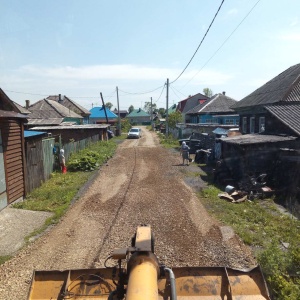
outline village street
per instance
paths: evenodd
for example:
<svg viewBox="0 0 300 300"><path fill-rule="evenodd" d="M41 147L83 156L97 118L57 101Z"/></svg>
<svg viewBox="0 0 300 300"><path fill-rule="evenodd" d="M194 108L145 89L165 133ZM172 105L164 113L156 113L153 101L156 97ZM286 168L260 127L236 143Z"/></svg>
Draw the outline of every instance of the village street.
<svg viewBox="0 0 300 300"><path fill-rule="evenodd" d="M227 266L235 268L247 268L256 264L249 249L234 234L230 228L221 225L214 219L209 216L194 192L183 180L189 168L197 168L193 166L181 166L182 160L177 152L172 152L161 147L155 134L143 127L143 137L138 140L126 140L119 146L115 156L102 167L93 181L88 184L78 199L59 223L37 240L22 250L11 260L0 266L0 299L27 299L27 295L33 270L59 270L80 268L103 267L103 262L113 249L130 246L131 238L135 231L137 226L141 224L150 224L155 236L155 251L159 261L169 267L178 266Z"/></svg>

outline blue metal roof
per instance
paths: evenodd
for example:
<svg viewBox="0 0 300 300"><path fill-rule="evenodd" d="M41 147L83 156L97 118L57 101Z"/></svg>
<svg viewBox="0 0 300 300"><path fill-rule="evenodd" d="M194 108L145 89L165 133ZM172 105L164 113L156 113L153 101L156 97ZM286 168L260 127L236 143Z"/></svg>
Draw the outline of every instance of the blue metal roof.
<svg viewBox="0 0 300 300"><path fill-rule="evenodd" d="M37 131L33 131L29 130L31 131L27 130L24 130L24 136L25 138L28 137L36 136L45 134L46 132Z"/></svg>
<svg viewBox="0 0 300 300"><path fill-rule="evenodd" d="M102 108L104 107L95 107L90 110L91 114L89 117L90 119L93 118L106 118L104 109ZM106 107L106 111L108 119L113 119L118 118L118 116L112 112L107 108Z"/></svg>

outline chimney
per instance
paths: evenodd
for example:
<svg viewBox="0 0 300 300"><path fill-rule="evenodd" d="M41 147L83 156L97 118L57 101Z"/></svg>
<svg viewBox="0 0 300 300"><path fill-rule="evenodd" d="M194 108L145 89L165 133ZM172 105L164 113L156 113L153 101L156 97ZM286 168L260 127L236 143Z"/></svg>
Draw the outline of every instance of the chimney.
<svg viewBox="0 0 300 300"><path fill-rule="evenodd" d="M221 93L224 95L227 93L224 91Z"/></svg>
<svg viewBox="0 0 300 300"><path fill-rule="evenodd" d="M59 98L58 102L61 102L62 101L61 96L61 94L57 95L59 96Z"/></svg>
<svg viewBox="0 0 300 300"><path fill-rule="evenodd" d="M26 105L26 109L28 109L30 105L30 100L25 100Z"/></svg>

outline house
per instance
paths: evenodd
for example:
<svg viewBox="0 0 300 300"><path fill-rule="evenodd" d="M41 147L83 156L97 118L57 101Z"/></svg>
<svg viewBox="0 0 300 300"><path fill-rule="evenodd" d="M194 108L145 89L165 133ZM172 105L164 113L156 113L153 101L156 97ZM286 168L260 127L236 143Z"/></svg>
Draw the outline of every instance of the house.
<svg viewBox="0 0 300 300"><path fill-rule="evenodd" d="M189 114L187 117L186 114L186 113L200 104L204 104L206 101L210 99L210 98L200 93L197 94L193 96L190 96L186 99L183 100L178 103L177 108L182 114L184 124L185 123L189 123L191 122Z"/></svg>
<svg viewBox="0 0 300 300"><path fill-rule="evenodd" d="M177 106L178 105L174 104L172 106L168 108L168 115L169 115L177 111Z"/></svg>
<svg viewBox="0 0 300 300"><path fill-rule="evenodd" d="M73 124L78 124L78 125L83 123L83 117L74 112L73 111L54 100L43 99L31 105L30 104L28 99L26 102L26 109L30 111L30 114L27 116L28 120L27 128L30 128L38 126L48 126L59 125L64 123Z"/></svg>
<svg viewBox="0 0 300 300"><path fill-rule="evenodd" d="M89 124L89 121L90 111L86 109L65 95L63 97L60 93L59 95L51 95L48 97L46 99L55 101L64 106L70 110L83 117L83 124Z"/></svg>
<svg viewBox="0 0 300 300"><path fill-rule="evenodd" d="M120 110L119 113L116 107L113 112L115 114L116 114L118 117L120 112L120 117L121 119L125 118L128 114L128 111L126 110Z"/></svg>
<svg viewBox="0 0 300 300"><path fill-rule="evenodd" d="M296 194L300 183L300 176L291 176L287 174L286 165L290 166L288 172L290 174L298 174L300 165L300 156L295 155L294 149L299 149L300 143L300 64L289 68L275 77L231 107L240 115L240 130L244 135L222 138L220 139L222 146L222 153L221 158L225 160L228 168L231 170L231 174L237 181L248 174L253 174L266 173L268 180L282 189L284 187L288 189L290 193ZM286 174L283 179L281 174Z"/></svg>
<svg viewBox="0 0 300 300"><path fill-rule="evenodd" d="M218 94L214 95L212 98L205 101L201 101L198 105L186 112L186 118L190 120L189 123L207 124L220 125L227 125L231 126L239 124L239 116L233 109L229 108L237 102L237 101L232 98L225 95L225 92Z"/></svg>
<svg viewBox="0 0 300 300"><path fill-rule="evenodd" d="M141 125L149 125L151 122L151 115L146 112L143 110L139 108L134 110L126 116L126 117L132 125L140 124Z"/></svg>
<svg viewBox="0 0 300 300"><path fill-rule="evenodd" d="M27 121L26 116L19 113L15 103L9 99L2 89L0 89L0 209L2 209L11 203L17 200L25 198L25 174L26 164L24 154L24 125Z"/></svg>
<svg viewBox="0 0 300 300"><path fill-rule="evenodd" d="M93 107L90 111L91 115L90 116L90 123L93 124L113 124L117 123L118 119L118 116L106 107L104 109L103 105L102 107Z"/></svg>
<svg viewBox="0 0 300 300"><path fill-rule="evenodd" d="M283 134L300 136L300 63L289 68L275 77L259 88L238 102L234 104L231 108L235 110L240 116L240 130L243 134L256 133L279 134Z"/></svg>

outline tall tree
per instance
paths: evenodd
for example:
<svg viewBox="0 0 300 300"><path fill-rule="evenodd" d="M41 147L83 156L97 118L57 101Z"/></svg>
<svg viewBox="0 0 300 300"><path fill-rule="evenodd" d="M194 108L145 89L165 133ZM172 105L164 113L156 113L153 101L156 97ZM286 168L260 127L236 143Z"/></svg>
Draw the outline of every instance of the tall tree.
<svg viewBox="0 0 300 300"><path fill-rule="evenodd" d="M150 114L151 112L151 102L145 102L144 109L146 112ZM152 112L156 112L157 111L157 107L156 103L152 103Z"/></svg>
<svg viewBox="0 0 300 300"><path fill-rule="evenodd" d="M130 105L128 109L129 114L130 113L134 110L134 106L132 105Z"/></svg>
<svg viewBox="0 0 300 300"><path fill-rule="evenodd" d="M182 116L180 112L179 111L175 111L177 112L174 112L168 115L168 126L171 128L175 128L177 123L180 123L182 120Z"/></svg>
<svg viewBox="0 0 300 300"><path fill-rule="evenodd" d="M113 106L113 104L111 102L107 102L106 104L105 102L105 107L107 107L110 111L111 109Z"/></svg>
<svg viewBox="0 0 300 300"><path fill-rule="evenodd" d="M213 93L213 91L209 88L204 88L203 91L204 95L208 97L212 97Z"/></svg>
<svg viewBox="0 0 300 300"><path fill-rule="evenodd" d="M161 116L164 116L166 112L166 109L164 108L160 108L159 107L158 112Z"/></svg>

